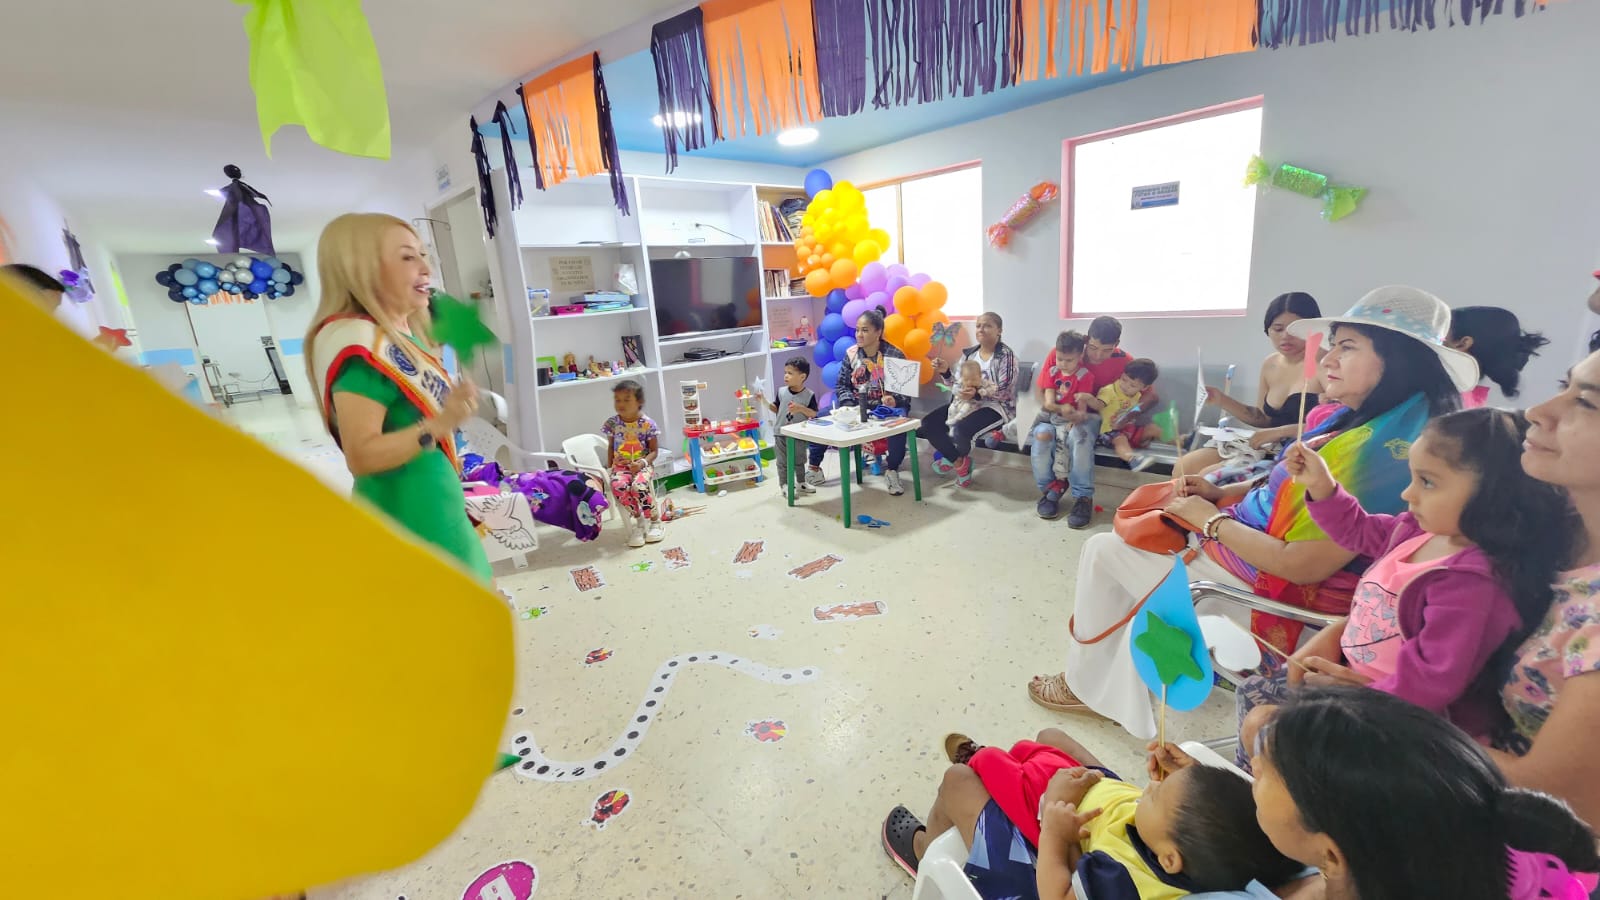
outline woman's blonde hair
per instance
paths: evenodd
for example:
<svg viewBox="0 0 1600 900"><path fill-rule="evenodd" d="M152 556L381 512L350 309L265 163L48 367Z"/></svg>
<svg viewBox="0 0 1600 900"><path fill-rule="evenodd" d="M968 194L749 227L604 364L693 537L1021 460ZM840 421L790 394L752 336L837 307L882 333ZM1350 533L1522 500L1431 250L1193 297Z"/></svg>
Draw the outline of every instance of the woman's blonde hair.
<svg viewBox="0 0 1600 900"><path fill-rule="evenodd" d="M331 317L355 313L370 317L386 334L393 345L410 356L409 344L379 300L378 294L385 236L394 226L404 228L420 239L415 230L404 220L382 213L349 213L335 218L323 230L318 245L319 303L304 341L303 352L319 410L324 402L325 385L319 384L314 365L314 344L318 331ZM408 321L412 334L431 347L430 319L426 309L410 314Z"/></svg>

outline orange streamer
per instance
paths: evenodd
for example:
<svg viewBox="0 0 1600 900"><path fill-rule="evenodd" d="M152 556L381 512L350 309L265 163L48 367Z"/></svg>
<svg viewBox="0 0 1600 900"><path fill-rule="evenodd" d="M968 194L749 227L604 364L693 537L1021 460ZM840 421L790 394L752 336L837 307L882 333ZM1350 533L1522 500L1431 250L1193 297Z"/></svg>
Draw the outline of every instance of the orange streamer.
<svg viewBox="0 0 1600 900"><path fill-rule="evenodd" d="M1256 0L1144 0L1148 12L1144 66L1161 65L1254 50L1251 37L1256 15Z"/></svg>
<svg viewBox="0 0 1600 900"><path fill-rule="evenodd" d="M717 108L717 138L724 139L744 136L747 117L757 136L775 129L787 129L821 118L820 96L810 0L709 0L701 5L712 96Z"/></svg>
<svg viewBox="0 0 1600 900"><path fill-rule="evenodd" d="M555 68L524 85L522 90L525 112L538 157L538 166L547 187L564 181L571 177L584 177L606 171L601 142L601 132L594 90L594 57L586 55Z"/></svg>
<svg viewBox="0 0 1600 900"><path fill-rule="evenodd" d="M1058 56L1062 47L1062 35L1071 33L1072 19L1063 22L1064 18L1076 15L1076 11L1069 13L1067 8L1068 0L1020 0L1021 26L1013 38L1020 40L1022 53L1021 67L1015 80L1019 83L1035 81L1041 78L1052 79L1059 77Z"/></svg>

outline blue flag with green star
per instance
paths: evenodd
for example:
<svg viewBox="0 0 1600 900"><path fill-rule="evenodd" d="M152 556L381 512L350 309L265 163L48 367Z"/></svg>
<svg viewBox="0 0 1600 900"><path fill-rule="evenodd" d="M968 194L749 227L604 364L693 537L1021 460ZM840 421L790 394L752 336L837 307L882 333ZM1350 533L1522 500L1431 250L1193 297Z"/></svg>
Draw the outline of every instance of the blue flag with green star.
<svg viewBox="0 0 1600 900"><path fill-rule="evenodd" d="M1205 701L1213 686L1213 671L1209 652L1194 609L1186 568L1181 560L1175 557L1173 569L1151 594L1130 625L1130 649L1136 670L1148 688L1159 696L1165 689L1166 705L1177 711L1192 710Z"/></svg>

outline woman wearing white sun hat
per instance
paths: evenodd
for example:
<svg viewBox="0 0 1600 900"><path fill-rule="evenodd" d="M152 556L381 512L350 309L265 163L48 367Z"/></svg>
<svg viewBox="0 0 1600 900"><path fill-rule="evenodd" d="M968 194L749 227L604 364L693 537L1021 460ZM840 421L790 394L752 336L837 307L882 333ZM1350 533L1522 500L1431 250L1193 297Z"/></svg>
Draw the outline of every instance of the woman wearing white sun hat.
<svg viewBox="0 0 1600 900"><path fill-rule="evenodd" d="M1328 461L1337 478L1372 512L1396 513L1405 507L1399 496L1410 478L1405 453L1428 419L1458 408L1460 392L1477 384L1479 373L1473 357L1445 346L1451 315L1445 302L1415 287L1392 286L1375 289L1342 316L1299 320L1290 326L1295 337L1323 333L1328 350L1320 364L1325 399L1345 406L1305 435L1306 442ZM1306 513L1302 492L1279 462L1263 485L1218 487L1197 476L1185 477L1167 511L1195 529L1195 555L1188 569L1191 578L1223 583L1322 613L1347 613L1359 565L1354 555L1328 539ZM1150 696L1132 666L1126 626L1149 591L1172 570L1172 557L1132 547L1115 534L1098 534L1086 541L1077 570L1076 607L1069 623L1065 673L1034 678L1027 688L1033 700L1054 710L1097 713L1119 721L1130 733L1147 738L1156 735ZM1256 613L1251 626L1268 641L1291 650L1301 629L1295 623Z"/></svg>

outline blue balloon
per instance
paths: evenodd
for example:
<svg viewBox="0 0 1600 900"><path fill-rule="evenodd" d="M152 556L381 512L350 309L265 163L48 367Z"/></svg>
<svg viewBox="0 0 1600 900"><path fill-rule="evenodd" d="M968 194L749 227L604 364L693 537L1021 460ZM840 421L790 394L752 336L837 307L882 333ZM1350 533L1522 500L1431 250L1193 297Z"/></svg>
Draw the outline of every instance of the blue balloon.
<svg viewBox="0 0 1600 900"><path fill-rule="evenodd" d="M216 281L209 279L202 279L196 286L199 293L203 296L208 297L218 292L219 287Z"/></svg>
<svg viewBox="0 0 1600 900"><path fill-rule="evenodd" d="M844 289L834 289L827 294L826 313L840 313L848 299Z"/></svg>
<svg viewBox="0 0 1600 900"><path fill-rule="evenodd" d="M820 340L812 345L812 356L814 364L819 367L826 366L828 363L833 362L832 345L830 342Z"/></svg>
<svg viewBox="0 0 1600 900"><path fill-rule="evenodd" d="M823 368L822 376L824 380L824 384L831 385L837 384L838 377L841 365L838 361L827 363Z"/></svg>
<svg viewBox="0 0 1600 900"><path fill-rule="evenodd" d="M163 286L169 287L175 283L174 279L171 273L166 271L158 272L155 278L156 282Z"/></svg>
<svg viewBox="0 0 1600 900"><path fill-rule="evenodd" d="M269 282L261 278L258 278L251 282L249 286L250 291L255 294L262 294L267 292L269 288Z"/></svg>
<svg viewBox="0 0 1600 900"><path fill-rule="evenodd" d="M208 262L201 262L194 267L197 275L203 279L214 279L218 273L216 266Z"/></svg>
<svg viewBox="0 0 1600 900"><path fill-rule="evenodd" d="M183 261L182 266L184 268L193 271L202 263L198 259L192 258L188 258Z"/></svg>
<svg viewBox="0 0 1600 900"><path fill-rule="evenodd" d="M804 188L808 197L815 197L820 191L833 188L833 181L830 174L825 170L819 168L809 171L804 180Z"/></svg>
<svg viewBox="0 0 1600 900"><path fill-rule="evenodd" d="M187 268L183 268L173 274L173 278L177 283L186 287L196 285L200 280L197 274L192 270Z"/></svg>
<svg viewBox="0 0 1600 900"><path fill-rule="evenodd" d="M269 256L261 259L270 269L275 269L280 268L283 264L275 257Z"/></svg>
<svg viewBox="0 0 1600 900"><path fill-rule="evenodd" d="M280 268L275 270L271 274L271 280L276 283L282 285L288 284L291 277L289 272L285 269Z"/></svg>
<svg viewBox="0 0 1600 900"><path fill-rule="evenodd" d="M251 274L257 279L266 279L270 277L274 268L258 258L251 261L250 266Z"/></svg>
<svg viewBox="0 0 1600 900"><path fill-rule="evenodd" d="M186 299L178 289L168 290L168 299L177 302L186 302Z"/></svg>
<svg viewBox="0 0 1600 900"><path fill-rule="evenodd" d="M856 343L856 339L853 333L839 338L834 342L833 349L833 358L842 362L846 357L847 350Z"/></svg>
<svg viewBox="0 0 1600 900"><path fill-rule="evenodd" d="M207 305L207 298L204 296L198 296L189 299L189 303L196 305Z"/></svg>
<svg viewBox="0 0 1600 900"><path fill-rule="evenodd" d="M842 316L836 313L829 313L823 320L819 329L819 335L829 343L835 342L850 331L849 327L844 323Z"/></svg>
<svg viewBox="0 0 1600 900"><path fill-rule="evenodd" d="M186 298L192 298L198 296L199 292L197 288L192 286L185 286L180 293Z"/></svg>
<svg viewBox="0 0 1600 900"><path fill-rule="evenodd" d="M291 285L299 285L304 281L304 277L303 273L297 272L291 272Z"/></svg>

